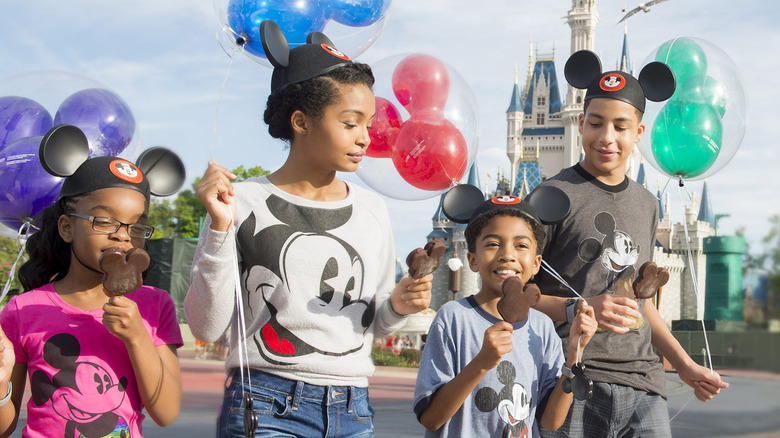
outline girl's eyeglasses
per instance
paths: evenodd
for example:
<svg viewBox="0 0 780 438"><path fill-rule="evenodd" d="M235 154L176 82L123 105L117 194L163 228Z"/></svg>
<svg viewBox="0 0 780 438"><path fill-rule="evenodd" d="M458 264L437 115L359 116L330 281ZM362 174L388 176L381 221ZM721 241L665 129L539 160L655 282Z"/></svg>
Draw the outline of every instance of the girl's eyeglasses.
<svg viewBox="0 0 780 438"><path fill-rule="evenodd" d="M127 224L112 218L104 217L96 217L77 214L73 213L67 215L91 221L92 229L96 231L110 234L118 232L121 227L126 226L130 237L137 238L147 239L151 237L154 231L154 227L145 224L137 223Z"/></svg>

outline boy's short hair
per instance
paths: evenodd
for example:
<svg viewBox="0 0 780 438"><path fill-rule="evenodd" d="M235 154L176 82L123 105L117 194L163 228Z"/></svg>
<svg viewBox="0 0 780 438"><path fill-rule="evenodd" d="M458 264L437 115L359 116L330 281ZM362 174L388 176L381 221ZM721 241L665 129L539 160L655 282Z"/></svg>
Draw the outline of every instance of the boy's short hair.
<svg viewBox="0 0 780 438"><path fill-rule="evenodd" d="M471 219L468 224L464 233L467 244L468 252L476 253L476 240L483 229L495 218L501 216L510 216L517 217L525 221L531 229L537 246L536 250L536 254L541 254L546 238L546 232L543 226L536 220L520 209L512 208L497 208L485 212Z"/></svg>

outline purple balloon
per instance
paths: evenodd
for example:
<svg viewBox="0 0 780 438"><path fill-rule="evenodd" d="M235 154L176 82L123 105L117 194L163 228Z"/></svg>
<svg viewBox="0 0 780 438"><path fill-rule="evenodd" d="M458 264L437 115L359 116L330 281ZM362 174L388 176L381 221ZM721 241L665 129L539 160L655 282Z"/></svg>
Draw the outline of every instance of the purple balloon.
<svg viewBox="0 0 780 438"><path fill-rule="evenodd" d="M52 118L48 111L41 105L33 100L25 97L15 96L5 96L0 98L0 150L13 143L23 138L35 136L43 136L52 126Z"/></svg>
<svg viewBox="0 0 780 438"><path fill-rule="evenodd" d="M49 174L41 165L38 156L39 146L42 136L24 138L8 146L0 152L0 223L15 230L20 227L26 218L35 216L57 200L63 179Z"/></svg>
<svg viewBox="0 0 780 438"><path fill-rule="evenodd" d="M81 129L88 139L90 150L90 157L99 156L116 156L124 150L132 140L135 129L135 120L128 106L118 95L106 89L94 88L79 91L71 95L63 101L54 117L54 125L65 123L74 125Z"/></svg>

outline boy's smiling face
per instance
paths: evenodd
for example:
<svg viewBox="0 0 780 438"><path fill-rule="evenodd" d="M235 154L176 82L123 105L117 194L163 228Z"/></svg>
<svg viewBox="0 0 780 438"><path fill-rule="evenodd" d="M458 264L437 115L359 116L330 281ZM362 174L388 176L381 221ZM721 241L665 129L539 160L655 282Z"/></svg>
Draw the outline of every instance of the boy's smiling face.
<svg viewBox="0 0 780 438"><path fill-rule="evenodd" d="M500 215L493 218L485 225L476 239L474 253L470 252L467 254L470 270L478 272L482 280L482 291L490 294L495 297L502 297L501 286L506 277L518 276L525 283L539 271L541 263L541 255L537 254L537 242L528 221L520 217L511 215Z"/></svg>
<svg viewBox="0 0 780 438"><path fill-rule="evenodd" d="M623 181L628 160L635 145L641 138L646 126L640 120L638 110L631 105L620 100L609 98L593 98L588 103L585 113L579 116L579 131L582 136L582 145L585 157L581 164L586 171L608 185L618 184Z"/></svg>

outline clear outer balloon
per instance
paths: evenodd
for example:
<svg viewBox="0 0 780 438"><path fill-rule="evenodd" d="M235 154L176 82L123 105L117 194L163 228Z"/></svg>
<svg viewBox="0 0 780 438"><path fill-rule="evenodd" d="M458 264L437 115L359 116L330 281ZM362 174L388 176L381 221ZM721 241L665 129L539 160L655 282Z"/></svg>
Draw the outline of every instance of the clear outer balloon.
<svg viewBox="0 0 780 438"><path fill-rule="evenodd" d="M54 124L69 124L79 127L87 137L90 149L90 156L117 156L129 145L132 140L135 129L135 120L128 106L116 93L104 88L91 88L78 91L67 98L60 105L54 118Z"/></svg>
<svg viewBox="0 0 780 438"><path fill-rule="evenodd" d="M397 138L393 153L393 161L397 171L405 181L417 188L430 191L436 191L445 190L457 184L467 170L468 150L464 137L452 123L434 113L431 117L421 116L417 113L404 123Z"/></svg>
<svg viewBox="0 0 780 438"><path fill-rule="evenodd" d="M375 116L372 122L372 128L369 132L371 140L370 146L366 151L366 156L377 158L391 158L393 155L393 148L401 128L403 121L402 117L398 109L389 100L376 96L376 111Z"/></svg>
<svg viewBox="0 0 780 438"><path fill-rule="evenodd" d="M449 79L449 88L442 114L443 118L457 129L465 142L466 148L466 171L474 161L478 149L479 119L476 101L470 88L457 71L443 62ZM449 188L429 190L416 187L401 176L392 158L377 158L366 155L360 165L357 174L363 182L374 190L391 198L405 200L418 200L427 199L441 194ZM380 97L392 103L407 123L410 117L395 96L392 81L393 73L398 64L410 54L398 54L371 64L376 80L373 88L375 96ZM464 175L446 175L446 180L461 181Z"/></svg>
<svg viewBox="0 0 780 438"><path fill-rule="evenodd" d="M60 179L49 175L40 165L38 159L38 149L42 133L20 139L0 150L0 216L0 222L10 229L15 236L24 218L36 214L56 200L60 186ZM82 95L82 91L95 89L108 90L105 86L90 78L65 71L53 70L35 70L17 73L0 78L0 96L20 96L36 102L50 114L55 114L60 106L73 95ZM118 156L134 161L142 148L140 128L133 122L134 127L129 138L123 133L125 148ZM77 123L78 127L86 132L92 129L100 130L100 125L94 126ZM103 132L109 135L120 132L104 129Z"/></svg>
<svg viewBox="0 0 780 438"><path fill-rule="evenodd" d="M5 96L0 98L0 150L20 139L33 136L43 136L52 126L52 117L49 113L43 106L31 99L19 96Z"/></svg>
<svg viewBox="0 0 780 438"><path fill-rule="evenodd" d="M713 175L725 166L735 155L741 144L745 133L747 120L747 98L737 67L728 55L712 43L698 38L685 37L668 41L648 55L642 66L659 59L659 50L668 48L673 40L678 47L686 47L687 53L696 58L696 73L691 73L692 67L685 70L683 82L678 76L677 89L671 100L664 102L648 101L643 119L647 127L639 146L644 159L652 166L670 177L697 180ZM710 141L702 137L700 141L693 141L696 135L706 134ZM706 71L700 72L702 55L705 59ZM678 57L674 60L681 64L692 64ZM690 148L694 144L699 144L698 148Z"/></svg>
<svg viewBox="0 0 780 438"><path fill-rule="evenodd" d="M413 54L406 57L401 61L393 72L392 83L395 96L407 111L411 114L421 110L441 112L445 106L449 92L450 81L446 65L432 56L420 54Z"/></svg>
<svg viewBox="0 0 780 438"><path fill-rule="evenodd" d="M320 3L325 13L325 16L337 22L348 26L361 27L370 25L382 18L386 13L390 5L390 0L321 0Z"/></svg>
<svg viewBox="0 0 780 438"><path fill-rule="evenodd" d="M212 0L215 14L220 24L221 31L218 35L220 43L230 56L241 51L251 59L267 67L272 67L264 54L259 34L259 25L265 19L270 19L276 22L284 32L287 40L291 48L305 43L307 34L316 30L325 33L339 50L353 59L357 57L372 45L383 29L392 0Z"/></svg>
<svg viewBox="0 0 780 438"><path fill-rule="evenodd" d="M94 89L110 90L110 88L93 79L67 71L57 70L32 70L13 74L0 78L0 96L22 96L38 103L47 110L50 114L55 115L59 108L68 98L77 93L85 90ZM118 156L133 162L142 149L142 137L140 127L137 123L133 122L134 129L129 142ZM78 127L86 132L97 128L90 126L77 124ZM121 105L126 108L127 104L122 101ZM95 142L90 137L90 146ZM95 154L91 147L91 155Z"/></svg>
<svg viewBox="0 0 780 438"><path fill-rule="evenodd" d="M62 184L62 178L52 176L42 168L38 156L38 148L42 137L27 137L10 145L0 152L0 223L14 230L18 230L27 218L33 218L45 208L56 201Z"/></svg>

